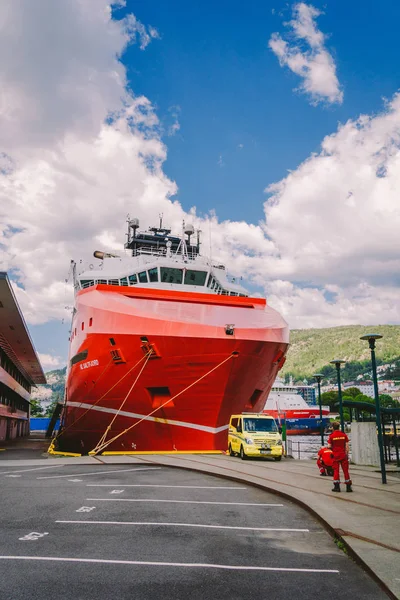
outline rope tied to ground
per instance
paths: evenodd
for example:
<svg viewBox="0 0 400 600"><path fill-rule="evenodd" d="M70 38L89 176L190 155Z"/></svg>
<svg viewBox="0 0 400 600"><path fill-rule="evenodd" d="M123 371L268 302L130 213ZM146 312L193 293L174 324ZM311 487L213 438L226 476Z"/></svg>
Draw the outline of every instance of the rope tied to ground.
<svg viewBox="0 0 400 600"><path fill-rule="evenodd" d="M69 425L65 428L60 431L52 440L49 447L48 452L54 451L56 441L62 435L72 427L79 421L91 410L121 382L144 360L151 355L152 351L151 350L146 354L138 361L121 377L106 392L74 421ZM112 360L107 365L96 382L98 381L108 367Z"/></svg>
<svg viewBox="0 0 400 600"><path fill-rule="evenodd" d="M224 364L231 359L238 357L238 352L232 352L232 354L230 355L195 381L166 401L151 412L140 419L129 427L124 430L109 440L97 445L96 448L89 452L89 455L96 455L100 453L107 447L121 437L145 420L146 420L150 417L156 412L171 402L191 388L205 378Z"/></svg>
<svg viewBox="0 0 400 600"><path fill-rule="evenodd" d="M107 427L99 441L95 447L91 452L97 453L98 449L102 447L102 446L106 441L107 436L111 428L117 417L120 413L122 409L129 397L138 380L146 366L152 354L152 349L145 356L145 361L143 365L125 397L116 413Z"/></svg>

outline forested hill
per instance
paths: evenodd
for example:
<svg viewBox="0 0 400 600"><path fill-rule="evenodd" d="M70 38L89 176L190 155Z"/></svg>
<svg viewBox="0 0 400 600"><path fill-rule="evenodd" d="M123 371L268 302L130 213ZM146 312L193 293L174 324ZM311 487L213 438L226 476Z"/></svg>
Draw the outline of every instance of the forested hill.
<svg viewBox="0 0 400 600"><path fill-rule="evenodd" d="M396 364L396 373L392 372L392 376L400 380L400 325L364 326L356 325L319 329L291 330L290 335L290 346L285 364L282 370L282 375L291 374L297 380L308 378L314 373L323 371L325 375L329 375L329 369L324 369L332 359L337 358L345 359L348 363L344 374L350 379L370 369L370 353L368 342L359 340L361 336L371 332L380 334L384 337L376 343L377 364Z"/></svg>

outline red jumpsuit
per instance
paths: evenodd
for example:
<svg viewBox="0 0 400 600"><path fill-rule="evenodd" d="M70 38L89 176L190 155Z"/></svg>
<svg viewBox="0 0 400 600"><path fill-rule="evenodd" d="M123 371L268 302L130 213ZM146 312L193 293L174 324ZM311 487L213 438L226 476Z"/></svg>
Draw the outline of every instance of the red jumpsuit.
<svg viewBox="0 0 400 600"><path fill-rule="evenodd" d="M321 474L326 472L326 471L328 467L332 467L333 463L333 457L332 450L328 448L323 447L319 450L318 454L317 465L319 468Z"/></svg>
<svg viewBox="0 0 400 600"><path fill-rule="evenodd" d="M349 473L349 464L346 449L346 445L349 441L348 437L345 433L335 429L328 438L328 445L331 449L333 454L333 483L340 483L340 474L339 470L341 464L346 484L351 484L351 481Z"/></svg>

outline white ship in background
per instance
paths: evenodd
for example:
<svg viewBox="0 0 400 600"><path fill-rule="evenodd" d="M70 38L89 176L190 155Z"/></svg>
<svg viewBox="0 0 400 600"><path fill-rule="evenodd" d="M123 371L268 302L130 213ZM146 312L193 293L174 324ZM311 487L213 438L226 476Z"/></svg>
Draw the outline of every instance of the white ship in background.
<svg viewBox="0 0 400 600"><path fill-rule="evenodd" d="M280 422L286 421L286 430L288 435L302 435L319 434L321 429L320 406L307 404L300 392L301 388L291 385L285 385L281 379L277 378L267 399L263 412L271 415ZM329 416L330 410L328 406L322 406L322 424L325 429L329 422Z"/></svg>

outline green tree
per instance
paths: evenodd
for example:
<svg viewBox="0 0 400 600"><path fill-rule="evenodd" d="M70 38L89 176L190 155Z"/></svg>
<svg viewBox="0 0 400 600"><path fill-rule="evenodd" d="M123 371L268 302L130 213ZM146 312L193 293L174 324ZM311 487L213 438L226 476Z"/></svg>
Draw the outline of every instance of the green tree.
<svg viewBox="0 0 400 600"><path fill-rule="evenodd" d="M321 394L321 401L322 405L324 405L328 406L332 409L334 404L339 401L338 400L338 392L336 391L328 391L330 392L325 392Z"/></svg>
<svg viewBox="0 0 400 600"><path fill-rule="evenodd" d="M374 399L364 394L361 393L355 397L354 400L357 402L362 402L371 404L375 404L375 403Z"/></svg>
<svg viewBox="0 0 400 600"><path fill-rule="evenodd" d="M40 404L40 400L33 398L30 401L30 415L33 417L43 417L44 415L43 409Z"/></svg>
<svg viewBox="0 0 400 600"><path fill-rule="evenodd" d="M345 393L346 397L351 397L351 399L355 399L357 396L361 394L361 392L359 388L355 387L350 387L345 390Z"/></svg>
<svg viewBox="0 0 400 600"><path fill-rule="evenodd" d="M388 394L380 394L379 397L380 402L380 406L384 408L399 408L399 405L400 406L398 401Z"/></svg>
<svg viewBox="0 0 400 600"><path fill-rule="evenodd" d="M58 404L60 400L60 396L58 395L56 395L56 396L48 406L45 412L45 417L51 418L53 414L57 404Z"/></svg>

